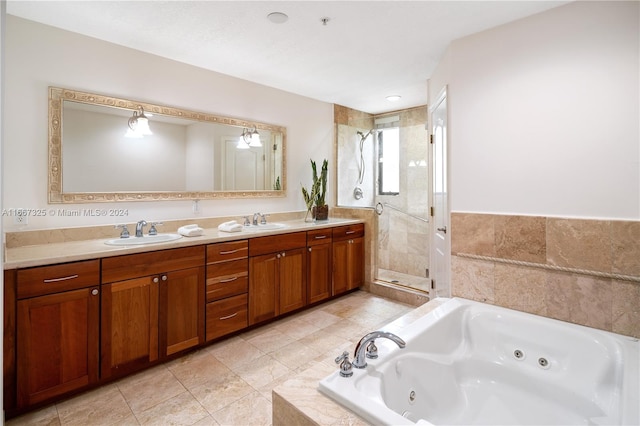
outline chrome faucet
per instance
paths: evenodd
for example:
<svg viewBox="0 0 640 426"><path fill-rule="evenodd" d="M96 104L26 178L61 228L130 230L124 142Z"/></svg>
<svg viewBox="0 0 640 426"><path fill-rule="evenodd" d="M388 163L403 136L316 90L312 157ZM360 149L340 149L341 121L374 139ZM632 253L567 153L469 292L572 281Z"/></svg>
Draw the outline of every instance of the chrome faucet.
<svg viewBox="0 0 640 426"><path fill-rule="evenodd" d="M147 223L145 220L141 220L137 222L136 227L135 236L138 237L143 237L143 227L147 225Z"/></svg>
<svg viewBox="0 0 640 426"><path fill-rule="evenodd" d="M257 226L258 224L258 219L261 215L261 213L255 213L254 212L252 221L253 225Z"/></svg>
<svg viewBox="0 0 640 426"><path fill-rule="evenodd" d="M354 359L352 363L353 367L358 368L365 368L367 364L366 359L367 357L372 358L377 358L377 348L374 341L378 338L386 338L391 340L401 348L405 348L406 344L403 339L392 333L383 331L374 331L366 335L360 340L356 346L354 354Z"/></svg>

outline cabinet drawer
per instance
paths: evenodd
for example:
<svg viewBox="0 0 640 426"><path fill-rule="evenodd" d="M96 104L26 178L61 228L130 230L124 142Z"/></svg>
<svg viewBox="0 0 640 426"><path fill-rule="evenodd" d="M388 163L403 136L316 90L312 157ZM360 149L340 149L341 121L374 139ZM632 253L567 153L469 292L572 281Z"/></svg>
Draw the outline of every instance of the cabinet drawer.
<svg viewBox="0 0 640 426"><path fill-rule="evenodd" d="M207 245L207 263L214 263L238 259L247 258L248 254L248 240L243 240L239 241L235 241L216 244Z"/></svg>
<svg viewBox="0 0 640 426"><path fill-rule="evenodd" d="M242 329L248 327L247 314L247 295L243 294L207 304L206 311L206 340L208 341Z"/></svg>
<svg viewBox="0 0 640 426"><path fill-rule="evenodd" d="M19 299L55 293L63 291L78 289L100 284L100 260L86 261L23 269L17 271L17 296Z"/></svg>
<svg viewBox="0 0 640 426"><path fill-rule="evenodd" d="M352 225L342 226L334 228L332 233L333 239L337 239L356 238L364 236L364 224L354 224Z"/></svg>
<svg viewBox="0 0 640 426"><path fill-rule="evenodd" d="M163 250L153 252L111 257L102 259L102 284L107 283L126 280L156 274L203 266L205 261L205 250L203 246L195 246L193 247Z"/></svg>
<svg viewBox="0 0 640 426"><path fill-rule="evenodd" d="M307 232L307 246L311 246L313 245L330 243L332 240L332 229L321 229Z"/></svg>
<svg viewBox="0 0 640 426"><path fill-rule="evenodd" d="M249 252L250 256L254 256L288 250L298 248L302 248L306 246L306 232L296 232L298 233L285 234L252 238L249 243Z"/></svg>
<svg viewBox="0 0 640 426"><path fill-rule="evenodd" d="M232 296L247 292L248 288L248 259L241 259L235 261L225 262L207 266L206 293L207 302Z"/></svg>

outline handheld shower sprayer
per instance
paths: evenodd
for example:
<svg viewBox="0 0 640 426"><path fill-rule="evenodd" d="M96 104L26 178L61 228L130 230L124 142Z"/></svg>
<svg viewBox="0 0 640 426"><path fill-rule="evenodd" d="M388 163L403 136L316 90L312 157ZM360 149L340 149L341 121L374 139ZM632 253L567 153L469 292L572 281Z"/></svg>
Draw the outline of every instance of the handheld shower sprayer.
<svg viewBox="0 0 640 426"><path fill-rule="evenodd" d="M360 162L358 163L359 175L358 180L356 184L356 188L354 190L354 197L357 201L363 197L363 192L361 188L357 186L362 184L364 179L365 173L365 165L363 149L365 140L373 133L374 129L370 129L365 135L362 131L357 131L357 134L360 138L359 146Z"/></svg>

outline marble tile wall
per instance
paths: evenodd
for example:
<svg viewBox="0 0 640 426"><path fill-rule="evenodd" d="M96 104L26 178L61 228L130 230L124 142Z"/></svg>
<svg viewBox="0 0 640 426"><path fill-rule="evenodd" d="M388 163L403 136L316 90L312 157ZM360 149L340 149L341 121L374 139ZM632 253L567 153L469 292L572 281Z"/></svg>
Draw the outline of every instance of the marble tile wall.
<svg viewBox="0 0 640 426"><path fill-rule="evenodd" d="M463 297L635 337L640 338L640 221L597 220L528 216L463 213L451 213L451 279L453 296Z"/></svg>

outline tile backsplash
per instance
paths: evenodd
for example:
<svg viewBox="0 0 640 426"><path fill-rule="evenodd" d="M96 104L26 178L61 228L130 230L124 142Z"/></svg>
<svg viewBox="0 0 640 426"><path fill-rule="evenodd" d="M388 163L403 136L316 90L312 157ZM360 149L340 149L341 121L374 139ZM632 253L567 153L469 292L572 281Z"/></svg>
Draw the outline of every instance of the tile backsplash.
<svg viewBox="0 0 640 426"><path fill-rule="evenodd" d="M550 217L463 213L451 213L451 273L452 295L485 302L613 332L640 338L640 221L574 219Z"/></svg>

